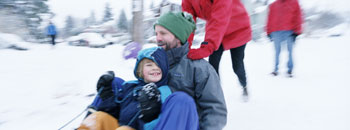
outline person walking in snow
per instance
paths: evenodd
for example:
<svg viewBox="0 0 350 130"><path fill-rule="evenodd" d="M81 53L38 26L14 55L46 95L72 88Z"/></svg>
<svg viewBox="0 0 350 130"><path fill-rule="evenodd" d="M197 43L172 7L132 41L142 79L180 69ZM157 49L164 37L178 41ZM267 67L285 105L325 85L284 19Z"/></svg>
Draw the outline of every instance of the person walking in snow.
<svg viewBox="0 0 350 130"><path fill-rule="evenodd" d="M193 15L194 19L198 17L206 21L205 34L205 39L201 44L200 48L196 49L191 49L188 54L188 58L195 60L204 58L209 56L209 62L215 69L219 75L219 66L222 55L224 50L230 50L231 55L232 67L235 73L238 77L240 83L243 89L243 96L248 96L247 85L246 73L244 65L244 58L246 43L251 40L251 35L252 31L250 25L250 20L247 12L240 0L182 0L182 9L187 12ZM194 35L189 38L190 44Z"/></svg>
<svg viewBox="0 0 350 130"><path fill-rule="evenodd" d="M279 62L279 58L281 50L281 46L285 43L287 44L288 54L288 61L287 65L288 69L287 73L289 77L292 77L293 69L294 65L293 60L293 48L295 43L296 37L302 33L302 17L301 10L299 5L298 0L277 0L269 6L268 21L267 20L266 30L268 37L274 42L275 52L275 66L273 71L271 74L277 77L279 68L278 69Z"/></svg>
<svg viewBox="0 0 350 130"><path fill-rule="evenodd" d="M55 45L55 40L57 32L56 29L56 27L50 20L49 24L46 29L47 37L48 35L51 39L51 43L54 47Z"/></svg>
<svg viewBox="0 0 350 130"><path fill-rule="evenodd" d="M198 122L199 122L195 103L192 97L183 92L176 92L172 93L168 85L166 85L168 81L168 62L167 55L164 49L160 47L154 47L142 50L138 54L134 72L134 74L137 79L132 81L124 82L121 86L113 87L113 80L115 79L114 72L110 71L106 74L101 76L97 84L100 99L98 99L101 105L97 108L98 112L90 114L82 123L78 130L89 130L96 129L100 130L104 129L109 130L134 130L142 130L165 129L169 130L176 129L198 130ZM170 126L172 127L164 127L168 121L173 122L182 123ZM166 116L158 118L159 113ZM168 115L170 112L175 114Z"/></svg>
<svg viewBox="0 0 350 130"><path fill-rule="evenodd" d="M227 110L224 95L221 86L219 77L214 68L204 59L192 60L187 57L190 44L186 41L195 28L195 24L193 18L190 14L186 15L182 12L174 13L169 12L161 16L156 22L154 27L155 29L157 44L166 50L170 67L169 70L169 80L168 84L173 92L182 91L187 93L195 100L198 112L200 130L221 130L226 125L227 119ZM172 125L176 126L176 124L168 124Z"/></svg>

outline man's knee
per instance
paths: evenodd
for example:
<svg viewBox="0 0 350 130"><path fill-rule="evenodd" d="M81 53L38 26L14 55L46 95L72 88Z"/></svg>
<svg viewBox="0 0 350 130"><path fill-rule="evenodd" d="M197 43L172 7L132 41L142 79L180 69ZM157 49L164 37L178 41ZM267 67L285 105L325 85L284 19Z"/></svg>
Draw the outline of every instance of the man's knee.
<svg viewBox="0 0 350 130"><path fill-rule="evenodd" d="M194 102L193 98L186 93L184 92L175 92L169 96L171 98L168 100L177 101L182 101L180 102L176 102L179 103L194 103Z"/></svg>
<svg viewBox="0 0 350 130"><path fill-rule="evenodd" d="M170 95L169 96L163 104L162 107L162 112L169 111L171 111L179 109L186 110L184 109L191 111L196 111L196 105L194 99L186 93L184 92L175 92Z"/></svg>

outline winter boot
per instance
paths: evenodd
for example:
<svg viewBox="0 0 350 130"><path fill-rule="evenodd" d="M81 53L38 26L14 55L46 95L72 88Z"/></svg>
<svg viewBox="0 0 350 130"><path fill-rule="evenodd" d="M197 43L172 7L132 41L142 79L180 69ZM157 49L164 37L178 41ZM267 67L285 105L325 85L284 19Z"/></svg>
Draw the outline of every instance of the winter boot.
<svg viewBox="0 0 350 130"><path fill-rule="evenodd" d="M243 96L248 96L248 92L246 87L243 87Z"/></svg>
<svg viewBox="0 0 350 130"><path fill-rule="evenodd" d="M243 87L242 90L243 88L242 94L242 98L243 102L247 102L249 97L247 87Z"/></svg>
<svg viewBox="0 0 350 130"><path fill-rule="evenodd" d="M278 74L278 72L275 72L275 71L271 73L273 76L277 76Z"/></svg>
<svg viewBox="0 0 350 130"><path fill-rule="evenodd" d="M293 77L292 72L287 72L287 77L292 78Z"/></svg>

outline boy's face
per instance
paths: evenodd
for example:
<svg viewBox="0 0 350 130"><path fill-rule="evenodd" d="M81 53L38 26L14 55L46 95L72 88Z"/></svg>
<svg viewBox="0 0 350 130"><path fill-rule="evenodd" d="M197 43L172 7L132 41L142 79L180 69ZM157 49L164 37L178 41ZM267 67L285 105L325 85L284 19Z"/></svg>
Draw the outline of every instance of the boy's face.
<svg viewBox="0 0 350 130"><path fill-rule="evenodd" d="M180 47L181 45L180 39L179 41L170 31L169 31L165 28L159 25L156 25L155 28L156 38L158 46L164 48L162 49L168 50L174 48Z"/></svg>
<svg viewBox="0 0 350 130"><path fill-rule="evenodd" d="M142 72L144 80L146 83L155 82L153 83L160 81L162 77L162 72L160 68L158 67L156 63L151 60L147 59L143 59L145 60L145 64L143 64L143 72Z"/></svg>

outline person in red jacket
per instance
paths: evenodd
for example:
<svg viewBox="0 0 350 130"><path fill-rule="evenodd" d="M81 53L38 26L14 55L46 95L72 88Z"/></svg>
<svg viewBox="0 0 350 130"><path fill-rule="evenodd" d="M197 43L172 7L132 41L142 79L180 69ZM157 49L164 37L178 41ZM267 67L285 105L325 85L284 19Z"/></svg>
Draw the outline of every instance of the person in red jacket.
<svg viewBox="0 0 350 130"><path fill-rule="evenodd" d="M275 66L274 70L271 74L277 77L278 73L279 57L281 49L281 45L286 42L289 54L288 56L289 58L287 65L288 69L287 73L289 77L292 77L293 67L294 66L293 61L292 53L296 37L302 33L302 19L301 10L299 4L297 0L277 0L269 6L269 11L267 24L266 29L268 37L274 42L275 50Z"/></svg>
<svg viewBox="0 0 350 130"><path fill-rule="evenodd" d="M234 71L238 77L239 81L243 88L243 95L248 97L246 76L244 64L244 53L247 42L251 40L252 31L250 25L250 20L247 12L240 0L182 0L182 7L183 11L187 12L193 15L195 21L197 17L206 21L205 32L205 39L201 44L200 48L196 49L191 49L187 55L189 59L195 60L204 58L209 56L209 62L214 68L219 75L219 65L223 51L230 50L231 54L232 66ZM194 33L189 38L189 42L191 43L193 39Z"/></svg>

